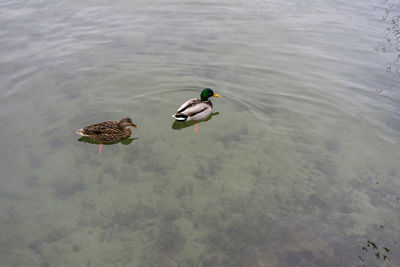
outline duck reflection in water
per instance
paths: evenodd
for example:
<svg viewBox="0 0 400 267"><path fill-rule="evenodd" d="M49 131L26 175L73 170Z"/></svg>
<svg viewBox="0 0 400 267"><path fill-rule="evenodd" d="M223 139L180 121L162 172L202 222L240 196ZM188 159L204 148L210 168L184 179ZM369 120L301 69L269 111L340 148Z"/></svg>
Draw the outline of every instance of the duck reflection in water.
<svg viewBox="0 0 400 267"><path fill-rule="evenodd" d="M171 128L175 130L179 130L192 126L196 127L197 124L208 121L209 120L214 116L216 116L220 114L219 112L214 112L216 113L213 113L208 117L205 119L198 121L187 121L183 122L179 121L174 121L174 122L171 127Z"/></svg>
<svg viewBox="0 0 400 267"><path fill-rule="evenodd" d="M100 144L105 145L113 145L119 143L123 144L124 145L129 145L134 141L140 138L132 138L130 137L120 141L103 142L95 140L94 140L88 137L83 136L78 139L79 142L81 142L93 144L100 145Z"/></svg>

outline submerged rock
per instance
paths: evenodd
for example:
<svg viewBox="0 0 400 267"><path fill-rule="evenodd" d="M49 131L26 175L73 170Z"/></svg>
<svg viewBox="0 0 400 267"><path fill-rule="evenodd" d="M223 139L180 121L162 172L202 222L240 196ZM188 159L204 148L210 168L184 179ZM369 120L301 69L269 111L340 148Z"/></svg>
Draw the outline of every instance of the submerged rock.
<svg viewBox="0 0 400 267"><path fill-rule="evenodd" d="M26 186L31 187L36 187L40 185L39 178L38 176L34 175L32 176L30 176L26 178L25 182Z"/></svg>
<svg viewBox="0 0 400 267"><path fill-rule="evenodd" d="M49 232L48 233L46 237L43 241L48 242L54 242L58 241L62 239L72 232L72 229L66 226L61 226L63 227L53 229Z"/></svg>
<svg viewBox="0 0 400 267"><path fill-rule="evenodd" d="M85 186L83 182L82 182L78 179L67 179L63 178L56 181L51 184L53 187L55 191L57 197L61 199L65 199L70 197L76 193L83 190Z"/></svg>
<svg viewBox="0 0 400 267"><path fill-rule="evenodd" d="M160 233L155 243L155 245L160 251L168 253L182 248L185 241L184 237L179 227L174 224L170 223L167 223L162 226L160 230Z"/></svg>

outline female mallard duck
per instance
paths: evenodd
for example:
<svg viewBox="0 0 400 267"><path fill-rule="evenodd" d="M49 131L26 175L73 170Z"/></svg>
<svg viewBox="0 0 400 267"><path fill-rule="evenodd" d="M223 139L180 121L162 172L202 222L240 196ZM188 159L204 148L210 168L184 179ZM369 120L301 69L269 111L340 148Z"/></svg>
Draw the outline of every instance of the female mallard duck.
<svg viewBox="0 0 400 267"><path fill-rule="evenodd" d="M122 118L119 122L115 121L107 121L90 125L76 131L76 133L82 136L88 137L95 140L100 141L99 153L101 153L102 147L102 142L108 142L119 141L127 138L131 136L131 131L130 126L137 128L139 127L134 124L130 118Z"/></svg>
<svg viewBox="0 0 400 267"><path fill-rule="evenodd" d="M191 99L187 101L182 105L179 108L176 113L171 116L177 121L194 121L195 125L195 132L199 131L198 130L198 126L196 122L197 121L205 119L211 115L213 105L209 98L214 96L215 97L220 97L220 95L216 94L209 88L205 88L201 93L201 99L195 98Z"/></svg>

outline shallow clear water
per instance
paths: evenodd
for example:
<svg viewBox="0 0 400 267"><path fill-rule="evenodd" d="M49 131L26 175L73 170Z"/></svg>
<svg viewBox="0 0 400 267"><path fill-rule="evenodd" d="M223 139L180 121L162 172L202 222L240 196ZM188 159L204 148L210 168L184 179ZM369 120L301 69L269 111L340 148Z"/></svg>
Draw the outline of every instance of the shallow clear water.
<svg viewBox="0 0 400 267"><path fill-rule="evenodd" d="M399 5L394 1L258 1L119 1L12 1L0 2L0 138L0 266L396 266L400 265L400 98L398 64L400 45L398 27ZM141 127L133 132L130 144L105 145L100 156L96 144L80 142L75 130L93 122L121 119L129 116ZM198 97L203 87L211 87L223 98L213 99L215 113L210 120L200 123L198 133L194 133L193 127L175 127L171 115L187 98Z"/></svg>

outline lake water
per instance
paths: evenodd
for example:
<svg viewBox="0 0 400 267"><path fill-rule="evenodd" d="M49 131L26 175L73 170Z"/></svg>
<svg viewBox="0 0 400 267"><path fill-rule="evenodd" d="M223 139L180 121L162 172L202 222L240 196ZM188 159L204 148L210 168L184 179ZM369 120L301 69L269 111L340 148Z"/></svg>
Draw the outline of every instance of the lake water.
<svg viewBox="0 0 400 267"><path fill-rule="evenodd" d="M158 1L5 1L0 2L0 171L0 266L346 266L400 266L400 62L399 5L397 1L363 0L279 1L275 0L191 1L162 0ZM139 125L128 142L104 146L102 154L97 154L97 144L81 142L75 130L91 123L129 117ZM185 100L198 96L204 87L210 87L223 97L213 100L215 114L207 121L199 123L199 132L195 134L193 125L175 125L171 116Z"/></svg>

